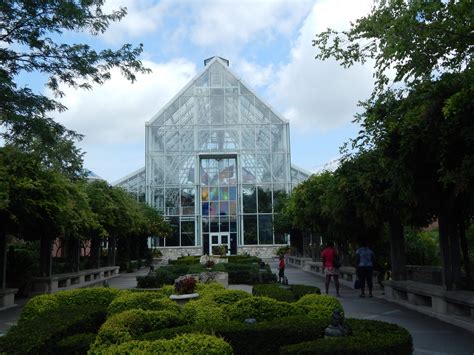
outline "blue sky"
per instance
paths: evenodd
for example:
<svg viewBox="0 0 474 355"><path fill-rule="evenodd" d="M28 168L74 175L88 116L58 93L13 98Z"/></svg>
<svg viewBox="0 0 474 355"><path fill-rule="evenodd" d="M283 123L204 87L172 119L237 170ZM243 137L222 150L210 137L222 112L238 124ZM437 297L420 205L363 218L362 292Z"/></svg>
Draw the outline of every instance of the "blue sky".
<svg viewBox="0 0 474 355"><path fill-rule="evenodd" d="M368 0L346 0L238 1L224 0L202 1L180 0L113 0L106 3L105 9L109 10L123 6L128 8L128 16L119 23L114 23L105 34L97 37L74 33L64 34L61 39L68 42L79 41L88 43L97 48L116 48L125 42L144 45L143 62L154 71L151 75L140 75L133 86L115 71L111 80L102 86L86 91L64 88L66 95L61 101L69 108L67 112L55 115L56 120L86 136L79 146L85 151L85 166L110 182L114 181L144 166L144 143L145 123L157 112L190 80L203 69L203 59L216 55L229 59L232 70L277 111L290 121L292 163L310 171L316 171L339 157L339 147L359 130L351 121L357 110L357 102L369 97L373 83L371 66L358 66L345 70L333 61L320 62L313 59L316 53L311 44L314 34L328 28L347 29L350 22L367 13L372 2ZM37 86L36 79L28 83L32 88Z"/></svg>

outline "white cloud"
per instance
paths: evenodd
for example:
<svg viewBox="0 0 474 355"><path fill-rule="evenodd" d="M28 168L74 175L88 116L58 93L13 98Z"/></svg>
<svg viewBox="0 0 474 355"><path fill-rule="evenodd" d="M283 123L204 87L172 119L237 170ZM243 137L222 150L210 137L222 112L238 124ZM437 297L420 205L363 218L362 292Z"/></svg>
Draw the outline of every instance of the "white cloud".
<svg viewBox="0 0 474 355"><path fill-rule="evenodd" d="M183 59L177 59L169 62L158 64L144 60L144 65L153 70L151 74L141 74L137 76L137 80L133 85L120 75L117 70L113 70L112 79L101 86L94 86L93 90L87 91L68 88L63 89L66 95L61 101L69 110L56 116L57 120L67 127L85 135L83 147L87 150L87 143L97 143L108 144L121 143L126 144L138 142L143 142L144 138L145 123L157 112L190 80L196 75L196 68L195 64Z"/></svg>
<svg viewBox="0 0 474 355"><path fill-rule="evenodd" d="M251 87L259 87L268 85L273 78L274 73L273 68L273 64L266 66L261 66L255 63L252 63L244 59L236 62L236 71L247 84Z"/></svg>
<svg viewBox="0 0 474 355"><path fill-rule="evenodd" d="M304 22L297 39L292 49L289 63L281 67L277 75L277 81L270 87L270 91L282 110L285 117L292 121L293 127L310 132L315 129L322 131L339 127L351 121L357 109L357 102L368 97L373 86L372 69L370 65L356 65L349 69L345 69L333 60L320 61L315 60L316 50L312 45L312 40L316 33L323 31L329 27L339 30L348 28L350 22L368 13L372 4L372 0L323 0L316 3L311 12Z"/></svg>
<svg viewBox="0 0 474 355"><path fill-rule="evenodd" d="M216 1L198 2L199 6L194 9L194 18L199 20L193 24L190 32L192 41L199 46L211 46L218 45L224 48L235 48L256 40L270 40L276 33L285 35L289 35L300 22L302 17L307 13L309 6L309 0L291 1L239 1L214 0Z"/></svg>
<svg viewBox="0 0 474 355"><path fill-rule="evenodd" d="M119 22L113 22L105 33L100 36L110 43L122 43L124 37L129 37L136 38L146 34L152 33L157 30L162 23L165 14L170 4L167 0L157 3L152 0L107 0L103 7L104 13L109 13L122 7L127 8L127 15Z"/></svg>

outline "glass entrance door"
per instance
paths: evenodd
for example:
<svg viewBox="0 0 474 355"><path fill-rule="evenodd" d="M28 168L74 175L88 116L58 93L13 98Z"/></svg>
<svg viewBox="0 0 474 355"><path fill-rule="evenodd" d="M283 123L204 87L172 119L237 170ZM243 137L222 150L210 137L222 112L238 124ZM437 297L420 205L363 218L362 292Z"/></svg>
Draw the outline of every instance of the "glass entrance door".
<svg viewBox="0 0 474 355"><path fill-rule="evenodd" d="M221 255L221 248L225 248L226 253L224 254L226 255L230 255L231 250L230 249L230 234L228 233L210 233L209 238L209 255Z"/></svg>

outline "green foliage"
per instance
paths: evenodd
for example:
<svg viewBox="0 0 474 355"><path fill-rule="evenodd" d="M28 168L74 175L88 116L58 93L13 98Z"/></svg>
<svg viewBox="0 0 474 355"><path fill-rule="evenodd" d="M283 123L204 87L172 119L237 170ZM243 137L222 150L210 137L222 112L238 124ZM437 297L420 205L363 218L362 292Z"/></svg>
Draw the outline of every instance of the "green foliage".
<svg viewBox="0 0 474 355"><path fill-rule="evenodd" d="M344 312L343 308L340 302L334 297L326 295L307 294L294 303L295 309L293 314L297 314L323 320L329 324L333 311L337 309L343 314Z"/></svg>
<svg viewBox="0 0 474 355"><path fill-rule="evenodd" d="M168 260L168 263L171 265L190 265L199 264L200 258L199 256L182 256L175 260Z"/></svg>
<svg viewBox="0 0 474 355"><path fill-rule="evenodd" d="M287 317L295 313L295 308L292 303L280 302L267 297L251 297L243 299L228 307L228 314L230 319L233 320L243 321L248 318L253 318L257 320L257 322L270 321L278 318Z"/></svg>
<svg viewBox="0 0 474 355"><path fill-rule="evenodd" d="M192 301L185 304L183 308L183 312L186 320L191 324L194 324L204 326L207 324L212 324L219 323L228 318L222 307L217 304L207 301L203 301L199 300L197 301Z"/></svg>
<svg viewBox="0 0 474 355"><path fill-rule="evenodd" d="M45 294L36 296L29 300L23 309L20 318L19 323L34 319L40 319L46 315L46 314L58 312L58 310L65 306L88 307L90 304L100 308L105 311L114 298L118 296L121 292L120 290L109 288L83 288L74 290L58 292L54 294Z"/></svg>
<svg viewBox="0 0 474 355"><path fill-rule="evenodd" d="M205 293L203 296L204 298L209 297L212 301L221 306L231 305L240 300L251 297L250 294L242 290L218 290L218 291L211 293L208 297Z"/></svg>
<svg viewBox="0 0 474 355"><path fill-rule="evenodd" d="M364 63L369 58L375 59L376 79L377 91L381 92L390 82L387 76L387 70L395 70L394 82L403 81L410 83L427 79L444 72L458 72L473 66L473 48L472 21L474 14L470 0L459 1L384 1L376 2L370 14L352 23L349 31L337 32L330 29L317 35L312 44L320 50L315 58L322 59L334 58L345 67L349 67L358 62Z"/></svg>
<svg viewBox="0 0 474 355"><path fill-rule="evenodd" d="M10 245L7 254L7 265L6 272L7 270L6 278L8 286L10 287L19 289L17 296L23 296L29 294L31 287L31 281L33 276L38 275L39 271L39 243L35 242L28 242L26 243L17 243Z"/></svg>
<svg viewBox="0 0 474 355"><path fill-rule="evenodd" d="M285 318L280 318L276 321L262 322L254 324L247 324L235 321L227 322L209 323L206 325L195 325L164 329L143 335L142 339L147 340L165 339L172 338L178 334L183 334L192 333L197 331L210 334L214 334L222 337L231 344L235 354L273 354L277 353L280 346L289 344L293 344L312 339L317 339L323 337L327 323L306 317L289 317Z"/></svg>
<svg viewBox="0 0 474 355"><path fill-rule="evenodd" d="M320 289L314 286L298 285L290 285L289 288L282 288L280 284L258 284L253 287L252 293L257 296L262 296L269 297L275 299L279 301L290 302L294 302L298 300L303 296L307 294L320 294Z"/></svg>
<svg viewBox="0 0 474 355"><path fill-rule="evenodd" d="M169 299L164 292L159 292L150 291L146 292L123 292L116 298L112 301L108 307L108 316L120 313L127 310L136 309L160 311L161 310L168 310L179 313L179 307L176 303Z"/></svg>
<svg viewBox="0 0 474 355"><path fill-rule="evenodd" d="M190 354L194 355L207 354L222 355L233 354L231 346L222 339L217 337L203 334L185 334L187 335L178 336L172 339L167 340L145 341L132 341L102 349L93 349L89 354L112 354L117 353L144 354Z"/></svg>
<svg viewBox="0 0 474 355"><path fill-rule="evenodd" d="M63 339L59 340L56 346L58 353L65 354L87 354L88 351L91 345L95 340L96 334L92 333L82 333L67 337Z"/></svg>
<svg viewBox="0 0 474 355"><path fill-rule="evenodd" d="M280 354L307 354L358 355L372 354L381 355L411 355L413 351L412 337L407 330L397 325L380 321L352 319L345 320L351 328L353 332L352 336L336 338L325 338L293 345L285 346L280 349Z"/></svg>
<svg viewBox="0 0 474 355"><path fill-rule="evenodd" d="M257 256L243 255L231 255L227 257L229 263L233 263L234 264L238 263L251 264L260 264L262 260L258 257Z"/></svg>
<svg viewBox="0 0 474 355"><path fill-rule="evenodd" d="M29 354L54 353L56 349L56 345L59 340L72 335L83 333L95 333L99 328L105 319L105 313L102 306L91 303L86 307L76 305L62 306L46 312L39 317L19 320L18 325L11 327L6 336L0 338L0 352L4 352L10 354Z"/></svg>
<svg viewBox="0 0 474 355"><path fill-rule="evenodd" d="M432 265L436 266L440 265L438 238L438 231L429 232L425 231L408 230L405 236L406 238L406 251L407 265Z"/></svg>
<svg viewBox="0 0 474 355"><path fill-rule="evenodd" d="M291 249L292 248L288 245L280 247L279 247L276 252L276 255L280 257L280 256L284 256L284 255L289 253Z"/></svg>
<svg viewBox="0 0 474 355"><path fill-rule="evenodd" d="M100 328L96 340L92 347L92 351L113 344L117 344L130 341L147 332L165 328L178 326L184 324L185 320L180 311L173 310L153 311L137 309L133 309L115 315L109 318Z"/></svg>

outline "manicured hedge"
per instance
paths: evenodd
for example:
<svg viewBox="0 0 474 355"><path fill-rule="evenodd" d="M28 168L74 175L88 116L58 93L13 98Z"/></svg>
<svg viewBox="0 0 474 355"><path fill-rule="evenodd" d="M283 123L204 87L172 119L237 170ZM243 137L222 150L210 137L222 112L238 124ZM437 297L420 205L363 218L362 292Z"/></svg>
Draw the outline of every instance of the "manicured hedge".
<svg viewBox="0 0 474 355"><path fill-rule="evenodd" d="M280 287L280 284L259 284L254 286L252 292L254 296L263 296L271 298L279 301L286 302L292 302L296 301L295 297L289 288L287 289Z"/></svg>
<svg viewBox="0 0 474 355"><path fill-rule="evenodd" d="M88 351L91 345L95 340L96 334L92 333L84 333L82 334L78 334L61 339L57 344L56 349L57 353L62 354L87 354Z"/></svg>
<svg viewBox="0 0 474 355"><path fill-rule="evenodd" d="M93 345L92 349L97 349L108 345L121 343L137 339L140 335L150 331L169 327L173 327L185 324L185 320L181 312L176 310L170 311L166 310L160 311L147 311L139 309L133 309L115 315L109 318L100 328L96 340Z"/></svg>
<svg viewBox="0 0 474 355"><path fill-rule="evenodd" d="M22 311L19 322L20 323L25 320L30 320L38 317L41 318L46 314L53 312L57 312L61 307L71 305L88 307L90 305L100 306L105 310L112 301L120 294L120 290L109 288L85 288L59 292L54 294L45 294L34 297L26 304Z"/></svg>
<svg viewBox="0 0 474 355"><path fill-rule="evenodd" d="M220 306L231 305L235 303L240 300L247 298L252 297L250 294L242 290L222 290L211 293L209 296L204 295L202 296L210 298L214 302Z"/></svg>
<svg viewBox="0 0 474 355"><path fill-rule="evenodd" d="M312 318L317 318L325 321L329 324L333 311L337 309L343 314L343 308L339 301L334 297L326 295L308 294L299 299L298 301L290 304L295 306L294 315L308 316Z"/></svg>
<svg viewBox="0 0 474 355"><path fill-rule="evenodd" d="M205 354L216 355L228 355L233 354L232 347L222 339L214 336L202 334L186 334L167 340L163 339L154 341L132 341L99 349L93 349L88 354L165 354L180 354L201 355Z"/></svg>
<svg viewBox="0 0 474 355"><path fill-rule="evenodd" d="M86 307L73 305L69 305L56 308L51 312L46 312L27 320L20 321L17 326L12 326L5 337L0 337L0 353L15 354L33 354L52 353L57 352L56 345L60 339L73 335L83 333L96 333L100 326L105 320L105 312L102 305L95 305L92 303Z"/></svg>
<svg viewBox="0 0 474 355"><path fill-rule="evenodd" d="M228 307L228 315L231 320L242 321L249 318L254 318L258 322L275 320L273 319L277 318L287 317L295 313L295 308L293 304L284 302L277 301L273 299L265 297L252 297L243 299Z"/></svg>
<svg viewBox="0 0 474 355"><path fill-rule="evenodd" d="M375 320L346 319L348 325L352 328L353 332L352 336L337 338L325 338L293 345L284 346L280 348L280 354L310 354L333 355L364 355L368 354L377 355L405 355L412 354L413 350L412 338L409 332L405 329L397 325Z"/></svg>
<svg viewBox="0 0 474 355"><path fill-rule="evenodd" d="M318 320L305 317L288 317L286 318L281 318L275 321L247 324L237 321L209 323L204 326L191 325L165 329L144 334L141 339L148 340L165 339L172 338L178 334L192 333L198 331L205 333L218 335L222 337L231 344L235 354L276 354L281 345L293 344L308 340L321 338L324 334L324 330L328 325L324 322Z"/></svg>
<svg viewBox="0 0 474 355"><path fill-rule="evenodd" d="M168 263L171 265L188 265L199 264L200 260L200 256L182 256L175 260L168 260Z"/></svg>
<svg viewBox="0 0 474 355"><path fill-rule="evenodd" d="M228 262L230 263L234 263L253 264L260 265L262 259L255 256L239 255L230 255L232 256L228 256Z"/></svg>
<svg viewBox="0 0 474 355"><path fill-rule="evenodd" d="M168 310L178 312L180 311L179 307L174 301L170 300L164 292L156 291L149 291L145 292L124 292L113 300L107 308L109 316L128 310L134 309L151 310L159 311L160 310Z"/></svg>

